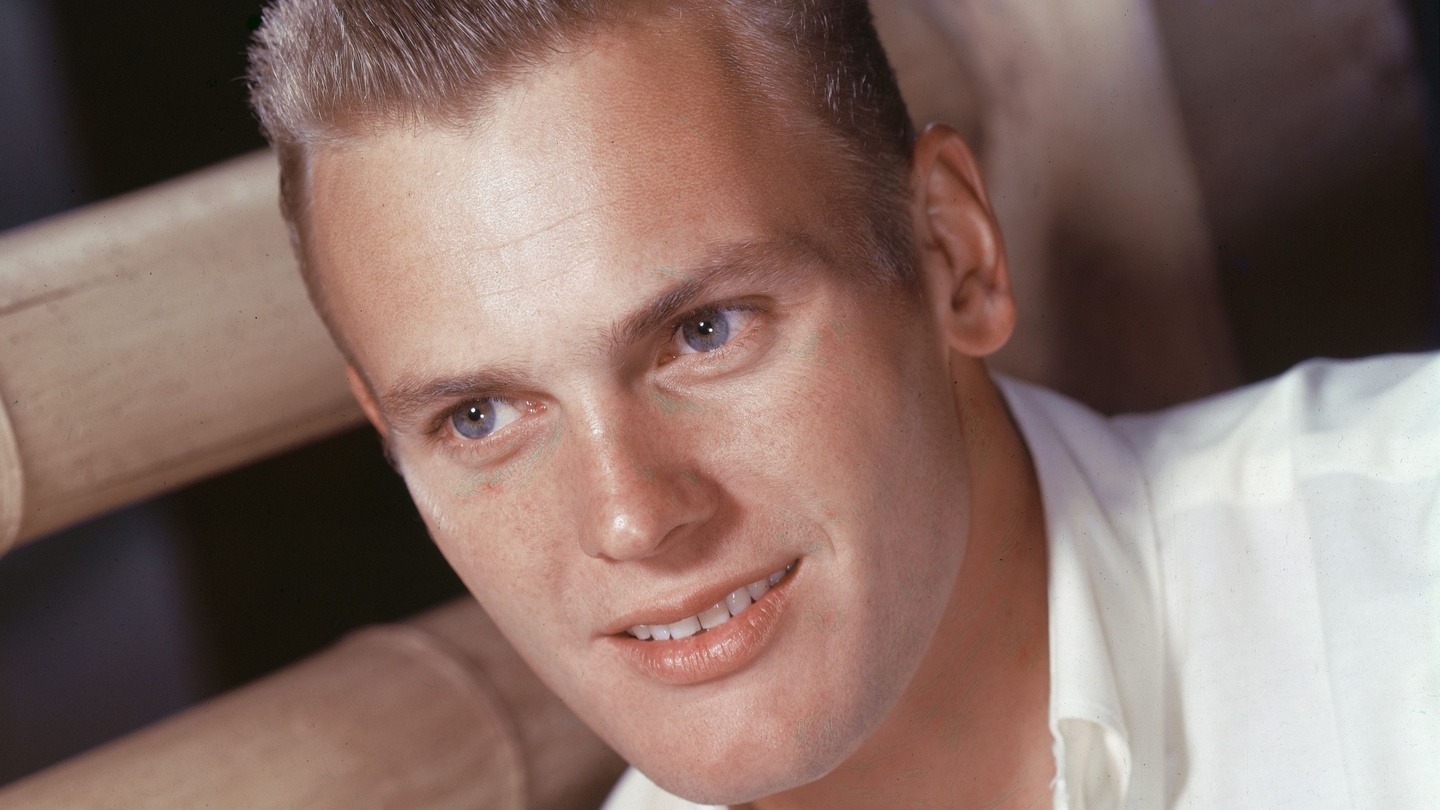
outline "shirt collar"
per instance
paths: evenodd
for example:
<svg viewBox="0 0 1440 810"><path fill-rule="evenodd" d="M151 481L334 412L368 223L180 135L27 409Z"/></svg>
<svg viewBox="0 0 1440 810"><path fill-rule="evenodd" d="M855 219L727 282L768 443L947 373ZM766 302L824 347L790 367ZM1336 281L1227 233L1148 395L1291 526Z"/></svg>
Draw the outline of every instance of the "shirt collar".
<svg viewBox="0 0 1440 810"><path fill-rule="evenodd" d="M1056 806L1065 808L1160 807L1164 800L1163 695L1164 670L1154 526L1145 479L1133 450L1103 417L1062 396L1012 380L997 380L1035 463L1047 525L1051 697L1050 720L1056 755Z"/></svg>

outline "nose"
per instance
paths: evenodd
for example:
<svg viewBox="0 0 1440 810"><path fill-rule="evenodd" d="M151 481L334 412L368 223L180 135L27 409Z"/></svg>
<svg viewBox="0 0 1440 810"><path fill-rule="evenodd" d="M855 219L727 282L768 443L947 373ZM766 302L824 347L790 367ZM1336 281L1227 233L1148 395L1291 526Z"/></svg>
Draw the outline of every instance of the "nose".
<svg viewBox="0 0 1440 810"><path fill-rule="evenodd" d="M581 549L590 557L624 561L640 560L659 552L668 542L705 523L714 514L719 500L715 487L671 455L668 438L642 426L626 428L593 427L582 445L585 457L579 467L582 472L581 495L585 515L580 538Z"/></svg>

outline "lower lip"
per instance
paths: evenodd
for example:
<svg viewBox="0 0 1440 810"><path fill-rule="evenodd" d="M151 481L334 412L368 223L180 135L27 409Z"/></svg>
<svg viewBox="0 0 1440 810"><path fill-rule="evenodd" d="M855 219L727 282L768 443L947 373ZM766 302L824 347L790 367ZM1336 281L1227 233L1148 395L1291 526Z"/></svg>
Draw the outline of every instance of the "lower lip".
<svg viewBox="0 0 1440 810"><path fill-rule="evenodd" d="M682 640L644 641L625 634L605 637L628 663L642 674L661 682L673 685L692 685L726 676L740 669L757 656L773 635L789 599L790 585L800 570L798 564L784 579L741 613L718 627Z"/></svg>

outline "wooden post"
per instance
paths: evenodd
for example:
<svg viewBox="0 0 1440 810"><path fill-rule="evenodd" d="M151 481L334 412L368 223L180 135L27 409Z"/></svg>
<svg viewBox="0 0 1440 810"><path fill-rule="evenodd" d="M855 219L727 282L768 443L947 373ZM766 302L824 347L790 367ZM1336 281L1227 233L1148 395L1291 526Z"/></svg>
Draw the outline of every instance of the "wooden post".
<svg viewBox="0 0 1440 810"><path fill-rule="evenodd" d="M409 810L554 810L597 807L625 765L538 681L473 600L464 598L407 623L361 630L312 658L140 732L0 789L0 810L57 810L79 808L142 810L254 810L402 808Z"/></svg>
<svg viewBox="0 0 1440 810"><path fill-rule="evenodd" d="M1162 406L1228 387L1239 375L1230 326L1221 307L1214 245L1251 249L1292 218L1344 200L1352 188L1413 172L1424 162L1422 88L1404 7L1394 0L1279 0L1264 3L1163 0L988 2L982 0L888 0L871 6L916 123L940 120L956 125L979 155L991 201L1002 226L1020 318L1014 339L994 359L1000 369L1053 387L1106 411ZM1370 251L1371 234L1392 232L1346 221L1348 249ZM1398 297L1415 288L1403 270L1391 270Z"/></svg>
<svg viewBox="0 0 1440 810"><path fill-rule="evenodd" d="M362 418L346 390L341 359L307 301L277 207L276 163L268 153L257 153L153 188L10 232L0 238L0 542L0 550L108 510L339 431Z"/></svg>
<svg viewBox="0 0 1440 810"><path fill-rule="evenodd" d="M1149 0L996 3L973 0L894 0L873 7L913 116L956 124L978 154L990 200L1004 233L1012 286L1020 311L1019 325L1009 344L995 358L996 368L1057 389L1105 411L1158 407L1216 391L1236 382L1235 362L1221 307L1203 200Z"/></svg>

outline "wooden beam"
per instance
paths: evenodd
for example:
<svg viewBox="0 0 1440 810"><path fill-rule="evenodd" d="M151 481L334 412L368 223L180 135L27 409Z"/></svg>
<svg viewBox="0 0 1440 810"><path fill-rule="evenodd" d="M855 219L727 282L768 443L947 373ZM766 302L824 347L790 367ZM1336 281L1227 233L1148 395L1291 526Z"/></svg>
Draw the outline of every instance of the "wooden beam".
<svg viewBox="0 0 1440 810"><path fill-rule="evenodd" d="M341 359L307 300L277 207L277 167L269 153L256 153L168 183L0 235L0 546L1 550L103 512L357 425L362 417L346 390Z"/></svg>
<svg viewBox="0 0 1440 810"><path fill-rule="evenodd" d="M555 810L597 807L625 765L535 677L473 600L462 599L406 623L361 630L310 659L137 733L0 789L0 810L58 810L84 807L135 810L256 810L400 808L411 810Z"/></svg>

